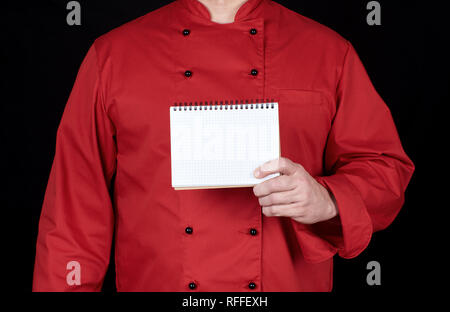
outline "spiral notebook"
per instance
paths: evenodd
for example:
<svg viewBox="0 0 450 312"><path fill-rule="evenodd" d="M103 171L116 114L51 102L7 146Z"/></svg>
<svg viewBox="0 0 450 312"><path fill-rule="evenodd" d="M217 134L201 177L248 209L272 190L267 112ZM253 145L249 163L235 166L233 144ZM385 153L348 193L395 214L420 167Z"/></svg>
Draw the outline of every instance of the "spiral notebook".
<svg viewBox="0 0 450 312"><path fill-rule="evenodd" d="M272 100L258 103L238 101L223 102L176 103L170 109L171 171L172 188L178 189L193 189L239 187L249 187L278 175L277 172L259 180L253 176L253 170L265 162L280 157L280 150L278 104Z"/></svg>

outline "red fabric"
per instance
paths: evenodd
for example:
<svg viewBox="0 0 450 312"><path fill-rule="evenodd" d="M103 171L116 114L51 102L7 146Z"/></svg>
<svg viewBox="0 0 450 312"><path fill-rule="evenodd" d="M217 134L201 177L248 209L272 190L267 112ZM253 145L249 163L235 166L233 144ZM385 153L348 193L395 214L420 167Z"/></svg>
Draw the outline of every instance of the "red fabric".
<svg viewBox="0 0 450 312"><path fill-rule="evenodd" d="M328 291L332 288L332 256L337 253L344 258L355 257L365 249L373 232L384 228L390 224L403 204L405 189L414 170L413 164L403 151L389 109L374 89L355 51L350 43L328 28L268 0L250 0L240 7L233 24L212 23L207 9L198 0L178 0L109 32L95 41L82 64L58 129L56 151L40 219L33 287L34 291L100 291L109 260L113 234L115 230L115 257L118 291ZM171 186L169 108L174 102L274 98L279 104L281 155L301 164L336 197L339 217L313 225L304 225L287 218L265 217L251 188L192 190L175 191ZM68 286L66 264L71 261L79 261L81 270L81 285ZM194 290L187 287L192 281L198 286ZM185 232L187 225L193 228L192 235ZM184 76L185 70L193 71L190 78ZM257 235L250 235L249 228L257 229ZM190 29L191 33L184 37L182 29ZM252 69L258 69L257 76L249 75ZM257 285L253 290L247 286L251 281ZM250 28L256 28L257 34L250 34Z"/></svg>

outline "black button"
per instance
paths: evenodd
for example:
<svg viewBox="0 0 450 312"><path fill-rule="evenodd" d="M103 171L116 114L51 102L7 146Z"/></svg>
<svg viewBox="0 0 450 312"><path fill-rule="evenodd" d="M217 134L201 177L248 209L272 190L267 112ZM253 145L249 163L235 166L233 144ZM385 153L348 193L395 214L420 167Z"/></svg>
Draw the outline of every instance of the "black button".
<svg viewBox="0 0 450 312"><path fill-rule="evenodd" d="M184 74L186 77L191 77L192 76L192 72L188 70L186 70Z"/></svg>
<svg viewBox="0 0 450 312"><path fill-rule="evenodd" d="M251 235L255 236L257 234L257 230L253 228L251 228L249 232L250 232Z"/></svg>
<svg viewBox="0 0 450 312"><path fill-rule="evenodd" d="M186 36L190 34L190 30L188 29L184 29L182 33L185 37Z"/></svg>
<svg viewBox="0 0 450 312"><path fill-rule="evenodd" d="M196 284L194 282L190 282L192 283L189 283L189 288L193 290L194 289L196 288Z"/></svg>
<svg viewBox="0 0 450 312"><path fill-rule="evenodd" d="M252 69L251 71L251 75L256 76L258 73L259 72L255 69Z"/></svg>
<svg viewBox="0 0 450 312"><path fill-rule="evenodd" d="M253 29L250 29L250 34L254 35L257 34L257 30L255 28L251 28Z"/></svg>
<svg viewBox="0 0 450 312"><path fill-rule="evenodd" d="M255 289L256 288L256 284L252 282L250 282L248 286L250 289Z"/></svg>
<svg viewBox="0 0 450 312"><path fill-rule="evenodd" d="M191 227L187 227L186 226L185 231L187 234L192 234L193 233L193 229Z"/></svg>

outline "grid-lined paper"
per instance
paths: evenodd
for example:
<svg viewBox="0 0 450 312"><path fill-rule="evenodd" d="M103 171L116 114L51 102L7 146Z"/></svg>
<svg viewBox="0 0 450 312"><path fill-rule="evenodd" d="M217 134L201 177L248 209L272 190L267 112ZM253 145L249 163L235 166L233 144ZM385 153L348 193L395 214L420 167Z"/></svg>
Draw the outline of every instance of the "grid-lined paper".
<svg viewBox="0 0 450 312"><path fill-rule="evenodd" d="M280 152L278 110L278 103L262 103L258 104L248 104L205 106L178 107L174 106L170 107L171 163L172 187L177 188L208 188L252 186L280 174L273 174L261 179L254 178L253 171L260 165L269 160L279 158Z"/></svg>

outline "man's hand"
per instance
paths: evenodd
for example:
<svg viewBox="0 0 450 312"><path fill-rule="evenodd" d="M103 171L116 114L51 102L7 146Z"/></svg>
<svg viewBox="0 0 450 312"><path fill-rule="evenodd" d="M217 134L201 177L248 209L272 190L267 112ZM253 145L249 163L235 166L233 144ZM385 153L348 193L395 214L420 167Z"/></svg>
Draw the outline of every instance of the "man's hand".
<svg viewBox="0 0 450 312"><path fill-rule="evenodd" d="M253 191L255 195L259 198L259 202L262 207L262 211L265 216L281 216L290 217L298 222L306 224L311 224L330 219L336 216L338 212L334 197L320 184L299 164L295 163L283 156L278 159L272 160L255 169L254 174L256 178L262 178L270 174L279 172L281 175L262 182L254 186Z"/></svg>

